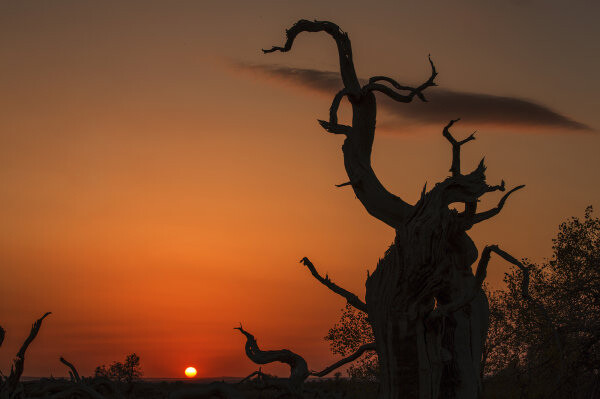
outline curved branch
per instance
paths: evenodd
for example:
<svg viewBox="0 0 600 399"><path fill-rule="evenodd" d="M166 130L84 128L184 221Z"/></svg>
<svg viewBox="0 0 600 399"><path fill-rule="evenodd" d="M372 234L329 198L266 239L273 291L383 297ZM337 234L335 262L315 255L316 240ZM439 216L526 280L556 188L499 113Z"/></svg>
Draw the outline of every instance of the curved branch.
<svg viewBox="0 0 600 399"><path fill-rule="evenodd" d="M330 108L330 116L329 123L336 125L338 120L337 115L340 103L344 96L347 96L349 93L347 89L342 89L335 95L331 105Z"/></svg>
<svg viewBox="0 0 600 399"><path fill-rule="evenodd" d="M234 327L246 336L245 352L249 359L258 364L266 364L274 362L280 362L290 365L290 376L288 380L291 390L297 390L309 375L308 367L306 362L303 357L287 349L263 351L259 348L256 340L254 336L248 332L241 327Z"/></svg>
<svg viewBox="0 0 600 399"><path fill-rule="evenodd" d="M7 381L9 392L13 392L16 388L18 384L24 368L24 360L26 351L28 347L36 337L42 324L42 321L52 312L47 312L32 325L29 336L25 340L15 358L11 367L11 372L7 379Z"/></svg>
<svg viewBox="0 0 600 399"><path fill-rule="evenodd" d="M311 372L310 375L318 377L322 377L328 374L338 368L359 358L364 352L376 350L376 345L373 341L372 343L368 343L361 346L353 354L342 359L330 366L319 372Z"/></svg>
<svg viewBox="0 0 600 399"><path fill-rule="evenodd" d="M515 187L509 191L502 197L497 206L497 207L484 212L478 213L474 215L471 220L472 225L476 224L491 218L499 214L509 196L514 192L526 186L524 185L520 185ZM503 189L503 184L502 187Z"/></svg>
<svg viewBox="0 0 600 399"><path fill-rule="evenodd" d="M60 358L60 362L61 362L67 366L71 371L75 382L80 383L81 381L81 379L77 370L73 364L69 362L61 356Z"/></svg>
<svg viewBox="0 0 600 399"><path fill-rule="evenodd" d="M286 41L283 47L274 46L270 49L263 49L263 53L269 53L277 51L284 52L291 50L294 41L297 35L303 32L326 32L334 39L337 45L340 65L341 76L345 87L352 96L358 98L360 95L360 84L355 71L352 58L351 44L347 34L340 29L338 25L328 21L318 21L298 20L290 29L286 30Z"/></svg>
<svg viewBox="0 0 600 399"><path fill-rule="evenodd" d="M400 85L398 82L391 78L383 76L376 76L369 79L369 83L362 88L363 93L374 91L379 91L387 95L396 101L406 103L411 102L415 95L420 98L423 102L427 102L427 100L423 94L424 89L437 85L434 81L437 74L434 64L430 57L428 58L432 71L428 80L416 88L408 86ZM393 90L387 86L377 83L379 81L385 81L391 84L395 89L409 91L408 95L403 95Z"/></svg>
<svg viewBox="0 0 600 399"><path fill-rule="evenodd" d="M315 278L329 289L345 298L350 305L363 312L367 313L367 308L366 304L359 299L358 296L340 287L336 284L331 281L327 275L323 278L318 272L310 260L306 256L300 260L300 263L304 264Z"/></svg>

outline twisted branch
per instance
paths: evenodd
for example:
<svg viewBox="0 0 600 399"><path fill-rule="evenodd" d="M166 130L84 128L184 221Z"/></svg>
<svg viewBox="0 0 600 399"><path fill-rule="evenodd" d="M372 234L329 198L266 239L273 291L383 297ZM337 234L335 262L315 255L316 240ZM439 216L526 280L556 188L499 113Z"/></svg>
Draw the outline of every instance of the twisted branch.
<svg viewBox="0 0 600 399"><path fill-rule="evenodd" d="M355 72L352 57L351 44L347 34L340 29L338 25L328 21L318 21L298 20L290 29L286 30L286 41L283 47L274 46L270 49L263 49L263 53L269 53L277 51L284 52L291 50L294 41L297 35L303 32L326 32L336 41L340 64L341 77L345 87L350 95L355 98L360 97L360 84Z"/></svg>
<svg viewBox="0 0 600 399"><path fill-rule="evenodd" d="M240 326L234 328L246 336L245 352L249 359L258 364L266 364L274 362L280 362L290 365L290 376L288 380L289 386L292 391L298 390L303 382L309 375L308 367L306 362L303 357L287 349L277 350L262 351L259 347L255 338L252 334L244 330L240 323Z"/></svg>
<svg viewBox="0 0 600 399"><path fill-rule="evenodd" d="M300 263L304 264L315 278L324 285L334 292L340 295L346 299L348 303L357 309L366 313L367 313L367 309L366 304L359 299L358 296L340 287L329 279L328 274L324 278L319 274L314 266L310 260L306 256L300 260Z"/></svg>
<svg viewBox="0 0 600 399"><path fill-rule="evenodd" d="M383 93L398 102L407 103L411 102L415 95L418 97L424 102L428 102L423 93L424 90L429 87L436 86L435 80L437 73L435 66L430 57L428 57L432 70L429 79L418 87L417 88L401 85L393 79L385 76L376 76L369 79L369 83L362 87L363 94L374 91L378 91ZM389 87L379 83L375 83L379 81L385 81L391 83L396 89L409 91L408 95L403 95L393 90Z"/></svg>

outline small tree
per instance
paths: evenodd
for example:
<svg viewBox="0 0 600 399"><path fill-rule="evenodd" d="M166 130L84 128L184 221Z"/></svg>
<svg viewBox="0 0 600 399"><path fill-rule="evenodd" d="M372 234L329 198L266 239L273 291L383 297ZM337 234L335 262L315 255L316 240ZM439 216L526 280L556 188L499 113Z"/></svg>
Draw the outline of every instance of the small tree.
<svg viewBox="0 0 600 399"><path fill-rule="evenodd" d="M118 362L114 362L107 368L104 364L95 368L95 377L105 377L115 381L123 382L127 382L129 383L135 380L140 379L143 374L140 367L140 358L134 353L127 355L124 363Z"/></svg>
<svg viewBox="0 0 600 399"><path fill-rule="evenodd" d="M516 398L525 395L529 397L560 398L579 397L583 391L588 396L596 383L600 361L600 219L592 216L592 207L587 207L583 220L574 217L560 225L557 238L553 240L553 257L541 265L530 264L530 294L535 302L523 301L521 295L522 270L512 269L505 277L507 291L495 291L490 297L491 322L486 353L486 374L490 375L489 382L494 385L519 387L514 393ZM504 390L503 397L510 397Z"/></svg>
<svg viewBox="0 0 600 399"><path fill-rule="evenodd" d="M332 353L347 356L357 351L361 346L374 341L373 333L365 313L358 311L348 304L342 311L339 322L334 325L329 331L325 338L329 343ZM347 372L350 378L357 380L376 381L378 377L379 368L377 356L376 352L370 351L360 358L348 368Z"/></svg>

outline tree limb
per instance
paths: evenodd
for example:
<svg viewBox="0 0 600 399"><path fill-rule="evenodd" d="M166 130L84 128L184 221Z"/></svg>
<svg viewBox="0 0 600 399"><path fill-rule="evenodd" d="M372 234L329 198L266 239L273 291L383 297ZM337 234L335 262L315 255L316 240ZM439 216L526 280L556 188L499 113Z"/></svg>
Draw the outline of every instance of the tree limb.
<svg viewBox="0 0 600 399"><path fill-rule="evenodd" d="M235 328L245 335L247 340L245 346L245 351L248 358L257 364L266 364L274 362L280 362L290 365L290 376L288 380L291 390L295 391L299 389L304 381L309 375L308 367L306 362L303 357L287 349L277 350L262 351L259 347L255 338L252 334L244 330L241 325Z"/></svg>
<svg viewBox="0 0 600 399"><path fill-rule="evenodd" d="M366 313L367 313L367 307L365 303L358 298L358 296L340 287L336 284L331 281L328 276L324 278L319 274L314 266L310 260L306 256L299 261L306 266L314 277L320 282L334 292L340 295L346 299L348 303L357 309Z"/></svg>
<svg viewBox="0 0 600 399"><path fill-rule="evenodd" d="M502 197L497 206L497 207L484 212L478 213L472 216L471 221L471 225L476 224L491 218L499 214L509 196L514 192L526 186L524 185L520 185L515 187L509 191Z"/></svg>
<svg viewBox="0 0 600 399"><path fill-rule="evenodd" d="M376 344L373 342L361 345L353 354L342 359L330 366L319 372L311 372L310 375L318 377L322 377L328 374L338 368L359 358L364 352L376 350Z"/></svg>
<svg viewBox="0 0 600 399"><path fill-rule="evenodd" d="M61 362L67 366L71 371L74 379L76 383L80 383L81 381L80 375L79 374L77 370L73 364L69 362L61 356L60 358L60 362Z"/></svg>
<svg viewBox="0 0 600 399"><path fill-rule="evenodd" d="M435 67L430 57L429 56L429 61L432 71L429 79L418 87L417 88L401 85L393 79L385 76L376 76L369 79L369 83L362 87L363 93L374 91L380 91L396 101L406 103L411 102L415 95L420 98L424 102L428 102L422 92L429 87L436 86L434 81L437 74ZM409 91L408 95L403 95L391 89L390 87L377 83L379 81L385 81L392 84L393 87L399 90Z"/></svg>
<svg viewBox="0 0 600 399"><path fill-rule="evenodd" d="M291 50L294 41L297 35L303 32L327 32L335 41L337 46L339 58L341 75L344 85L350 95L356 98L360 97L360 84L355 71L352 58L351 44L347 34L340 29L338 25L328 21L318 21L298 20L290 29L286 30L286 41L283 47L274 46L270 49L263 49L264 54L277 51L284 52Z"/></svg>
<svg viewBox="0 0 600 399"><path fill-rule="evenodd" d="M0 346L1 346L4 340L5 336L5 331L0 325Z"/></svg>
<svg viewBox="0 0 600 399"><path fill-rule="evenodd" d="M28 347L37 335L44 319L52 312L47 312L32 325L29 335L22 345L13 362L13 364L11 367L11 372L7 379L8 392L13 392L17 387L24 368L24 360L26 351Z"/></svg>
<svg viewBox="0 0 600 399"><path fill-rule="evenodd" d="M462 145L472 140L475 140L475 132L465 139L461 141L457 141L450 133L449 128L456 122L460 120L460 118L458 119L452 120L444 127L443 132L443 136L451 143L452 147L452 162L450 170L452 172L452 176L457 176L461 174L460 167L460 149Z"/></svg>

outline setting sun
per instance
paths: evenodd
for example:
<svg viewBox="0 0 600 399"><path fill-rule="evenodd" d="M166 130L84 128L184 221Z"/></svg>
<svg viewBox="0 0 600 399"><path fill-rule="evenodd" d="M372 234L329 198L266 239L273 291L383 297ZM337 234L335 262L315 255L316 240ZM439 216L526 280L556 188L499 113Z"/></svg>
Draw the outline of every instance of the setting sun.
<svg viewBox="0 0 600 399"><path fill-rule="evenodd" d="M188 378L192 378L196 376L197 372L197 370L193 367L187 367L185 370L185 374Z"/></svg>

